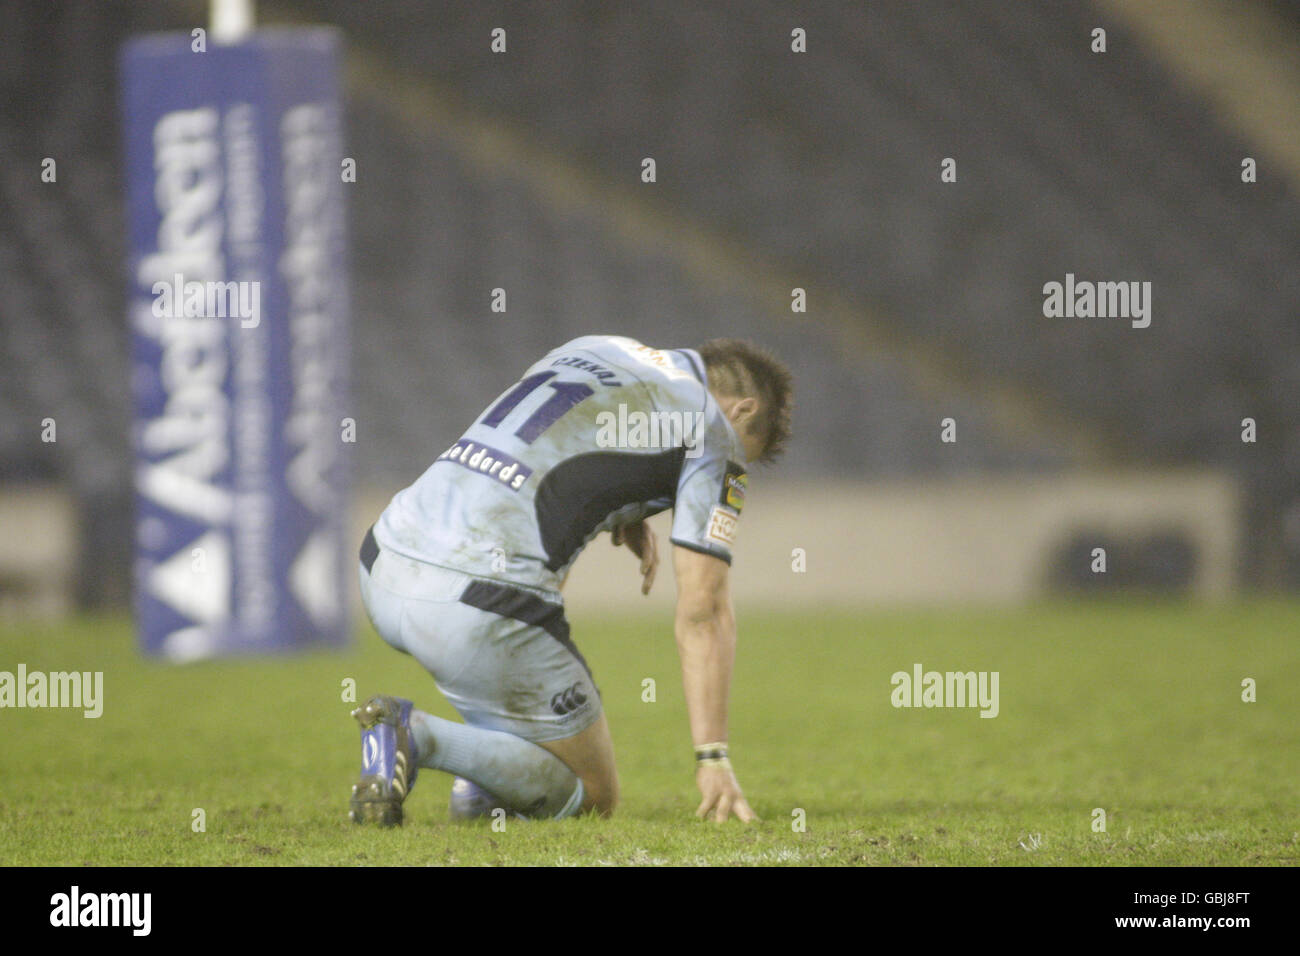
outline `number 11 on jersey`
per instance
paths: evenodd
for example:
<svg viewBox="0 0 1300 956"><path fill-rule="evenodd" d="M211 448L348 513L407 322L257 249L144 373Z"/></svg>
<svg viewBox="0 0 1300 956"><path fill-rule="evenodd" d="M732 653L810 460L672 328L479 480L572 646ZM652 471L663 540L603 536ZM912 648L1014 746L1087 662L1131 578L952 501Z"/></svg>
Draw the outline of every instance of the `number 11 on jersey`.
<svg viewBox="0 0 1300 956"><path fill-rule="evenodd" d="M553 371L544 371L526 377L514 388L500 399L483 417L480 424L496 429L524 399L543 384L547 384L555 392L527 418L513 434L530 445L548 428L572 408L593 394L593 389L584 384L560 381L550 381L557 373Z"/></svg>

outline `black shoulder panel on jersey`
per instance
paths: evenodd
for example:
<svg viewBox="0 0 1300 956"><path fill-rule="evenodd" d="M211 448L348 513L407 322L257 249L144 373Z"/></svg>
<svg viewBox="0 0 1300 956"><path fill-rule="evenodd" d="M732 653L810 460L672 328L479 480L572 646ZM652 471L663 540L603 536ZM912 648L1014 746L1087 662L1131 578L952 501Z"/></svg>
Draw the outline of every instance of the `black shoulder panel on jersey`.
<svg viewBox="0 0 1300 956"><path fill-rule="evenodd" d="M552 468L538 487L535 507L540 536L548 558L547 567L554 572L567 564L592 531L613 512L628 504L664 498L674 501L686 448L677 448L654 454L623 452L596 452L575 456Z"/></svg>

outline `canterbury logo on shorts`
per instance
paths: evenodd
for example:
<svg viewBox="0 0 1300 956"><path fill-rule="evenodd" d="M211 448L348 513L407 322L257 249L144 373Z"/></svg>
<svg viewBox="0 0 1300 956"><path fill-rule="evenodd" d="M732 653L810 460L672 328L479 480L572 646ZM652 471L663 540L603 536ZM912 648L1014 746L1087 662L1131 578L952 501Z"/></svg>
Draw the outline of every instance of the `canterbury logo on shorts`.
<svg viewBox="0 0 1300 956"><path fill-rule="evenodd" d="M561 692L556 694L551 698L550 705L553 712L561 716L566 715L575 711L587 702L588 698L581 690L581 683L572 686Z"/></svg>

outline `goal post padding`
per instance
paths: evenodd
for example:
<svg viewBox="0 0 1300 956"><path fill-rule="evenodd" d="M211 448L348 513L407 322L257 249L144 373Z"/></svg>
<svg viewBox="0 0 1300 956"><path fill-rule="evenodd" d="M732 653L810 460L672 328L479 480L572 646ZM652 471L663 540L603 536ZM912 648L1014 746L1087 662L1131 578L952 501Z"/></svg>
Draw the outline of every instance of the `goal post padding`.
<svg viewBox="0 0 1300 956"><path fill-rule="evenodd" d="M180 660L346 642L356 554L347 529L350 459L348 376L348 301L339 76L341 37L331 28L257 30L237 43L219 44L198 34L156 34L131 39L121 53L129 249L127 272L135 418L133 434L136 482L135 605L141 647L148 653Z"/></svg>

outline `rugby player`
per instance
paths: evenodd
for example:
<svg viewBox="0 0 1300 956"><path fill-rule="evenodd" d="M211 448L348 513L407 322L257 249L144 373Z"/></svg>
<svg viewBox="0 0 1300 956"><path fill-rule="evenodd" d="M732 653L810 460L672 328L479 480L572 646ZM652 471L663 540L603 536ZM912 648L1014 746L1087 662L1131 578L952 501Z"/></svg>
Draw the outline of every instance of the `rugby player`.
<svg viewBox="0 0 1300 956"><path fill-rule="evenodd" d="M496 807L526 818L559 818L590 810L611 814L620 796L611 736L594 678L570 635L560 591L572 563L588 542L605 530L640 559L641 591L648 595L656 576L660 549L644 518L672 507L671 541L677 589L675 626L701 799L696 815L717 821L755 819L728 758L728 700L736 637L728 580L736 523L744 503L749 463L774 461L790 435L791 374L774 355L745 341L717 338L695 349L656 350L624 336L585 336L561 345L525 371L413 484L396 495L364 538L359 579L365 606L382 640L420 661L465 723L423 713L406 699L375 695L353 713L362 727L362 771L352 793L350 817L360 823L401 824L403 803L422 768L453 773L452 818L489 815Z"/></svg>

